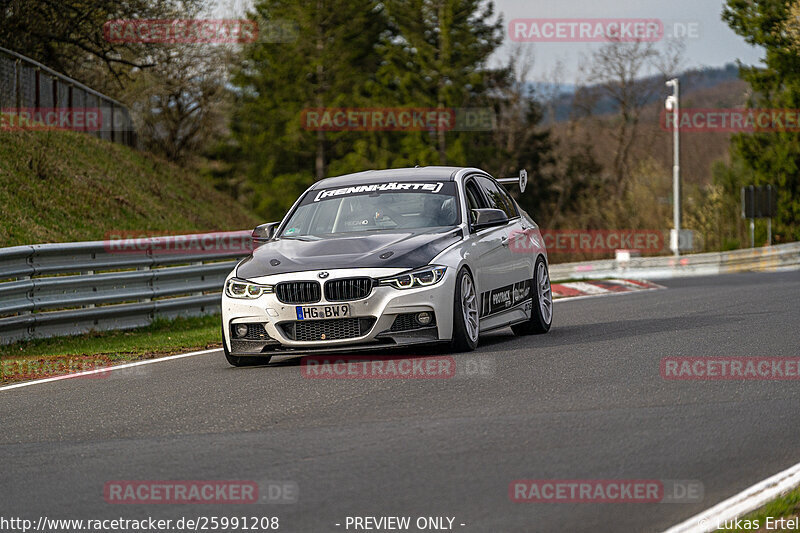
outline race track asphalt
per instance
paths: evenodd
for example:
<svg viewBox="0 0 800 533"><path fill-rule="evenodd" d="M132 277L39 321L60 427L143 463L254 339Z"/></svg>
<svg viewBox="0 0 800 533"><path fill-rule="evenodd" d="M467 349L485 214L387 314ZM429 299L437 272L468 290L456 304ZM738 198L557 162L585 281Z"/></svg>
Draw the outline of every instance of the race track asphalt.
<svg viewBox="0 0 800 533"><path fill-rule="evenodd" d="M170 518L208 516L278 516L281 532L345 531L346 516L455 516L454 530L469 532L544 531L660 531L800 461L799 381L666 381L660 376L659 360L671 356L800 356L800 272L735 274L661 282L667 289L556 303L554 328L546 336L516 337L507 329L487 335L475 353L453 355L457 371L452 379L308 379L302 375L298 357L261 367L233 369L218 352L115 371L105 378L75 378L0 392L0 516L29 518ZM107 504L102 495L105 483L116 480L240 480L292 482L300 490L296 504L208 505ZM509 498L509 482L518 479L628 479L697 480L704 486L703 500L690 503L513 503Z"/></svg>

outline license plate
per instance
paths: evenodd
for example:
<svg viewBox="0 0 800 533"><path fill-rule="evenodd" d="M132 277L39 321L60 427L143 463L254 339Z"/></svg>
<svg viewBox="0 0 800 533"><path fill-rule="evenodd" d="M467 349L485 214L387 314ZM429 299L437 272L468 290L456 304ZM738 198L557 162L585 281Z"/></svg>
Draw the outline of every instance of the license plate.
<svg viewBox="0 0 800 533"><path fill-rule="evenodd" d="M296 306L297 320L320 319L350 317L350 310L349 305L343 304L338 305L312 306Z"/></svg>

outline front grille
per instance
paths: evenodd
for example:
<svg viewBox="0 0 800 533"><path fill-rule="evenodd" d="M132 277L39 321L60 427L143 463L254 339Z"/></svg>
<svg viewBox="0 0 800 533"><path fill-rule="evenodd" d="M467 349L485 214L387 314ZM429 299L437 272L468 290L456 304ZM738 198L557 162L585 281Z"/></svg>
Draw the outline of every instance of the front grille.
<svg viewBox="0 0 800 533"><path fill-rule="evenodd" d="M415 318L416 313L408 313L397 315L391 327L391 331L395 332L400 331L412 330L421 328L434 326L436 322L434 316L429 324L425 326L420 325Z"/></svg>
<svg viewBox="0 0 800 533"><path fill-rule="evenodd" d="M373 278L362 277L360 278L353 278L329 280L325 284L325 296L328 301L348 301L361 299L367 297L371 293L373 286Z"/></svg>
<svg viewBox="0 0 800 533"><path fill-rule="evenodd" d="M280 325L287 338L297 341L307 341L336 340L360 337L367 334L376 320L374 317L364 317L360 318L352 318L321 320L297 321L286 323Z"/></svg>
<svg viewBox="0 0 800 533"><path fill-rule="evenodd" d="M278 283L275 288L275 292L277 297L280 302L290 304L303 304L320 302L321 296L320 284L315 281L299 281L297 282L286 282Z"/></svg>

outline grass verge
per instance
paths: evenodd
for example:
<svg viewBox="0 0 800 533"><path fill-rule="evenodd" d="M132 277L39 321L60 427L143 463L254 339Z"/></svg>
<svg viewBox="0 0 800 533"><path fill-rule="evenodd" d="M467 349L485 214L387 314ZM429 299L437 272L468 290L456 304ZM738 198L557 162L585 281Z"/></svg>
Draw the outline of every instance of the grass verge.
<svg viewBox="0 0 800 533"><path fill-rule="evenodd" d="M194 350L221 347L219 314L199 317L179 318L172 320L159 319L149 326L132 330L96 332L74 336L40 339L0 346L0 383L11 383L52 376L116 364L165 356Z"/></svg>
<svg viewBox="0 0 800 533"><path fill-rule="evenodd" d="M111 232L149 232L173 234L229 230L247 230L259 223L259 219L228 195L215 189L211 181L195 172L146 153L80 133L63 131L0 131L0 247L38 243L102 240Z"/></svg>
<svg viewBox="0 0 800 533"><path fill-rule="evenodd" d="M769 531L800 532L800 486L778 499L774 500L758 510L735 521L730 521L719 525L726 529L718 529L717 532L734 532L749 531L757 533L764 533ZM785 519L784 523L779 521Z"/></svg>

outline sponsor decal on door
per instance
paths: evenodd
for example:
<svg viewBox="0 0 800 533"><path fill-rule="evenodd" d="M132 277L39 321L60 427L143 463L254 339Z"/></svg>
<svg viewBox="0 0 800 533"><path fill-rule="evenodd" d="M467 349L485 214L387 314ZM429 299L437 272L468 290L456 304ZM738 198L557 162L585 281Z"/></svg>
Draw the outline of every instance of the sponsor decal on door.
<svg viewBox="0 0 800 533"><path fill-rule="evenodd" d="M501 312L511 308L522 302L529 300L531 296L531 280L526 280L489 291L483 292L481 296L481 317L487 316Z"/></svg>

